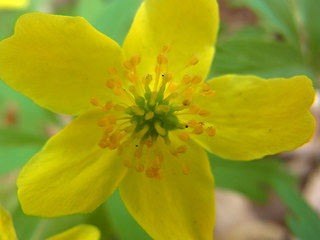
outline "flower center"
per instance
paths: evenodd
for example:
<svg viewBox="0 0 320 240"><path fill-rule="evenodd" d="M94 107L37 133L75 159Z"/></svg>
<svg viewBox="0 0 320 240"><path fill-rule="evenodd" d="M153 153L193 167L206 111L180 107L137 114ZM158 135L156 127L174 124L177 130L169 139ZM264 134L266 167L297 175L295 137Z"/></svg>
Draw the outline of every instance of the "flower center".
<svg viewBox="0 0 320 240"><path fill-rule="evenodd" d="M100 148L117 149L118 154L122 156L125 166L130 167L135 167L136 171L141 172L145 172L148 177L153 178L162 178L161 167L164 160L164 156L169 153L182 167L183 174L188 174L190 170L187 164L181 161L179 156L187 151L187 147L185 143L190 140L190 135L207 134L210 136L215 136L215 128L212 126L207 126L205 119L210 113L208 110L199 108L193 101L194 94L200 94L204 96L212 96L215 92L211 89L209 84L203 82L201 76L185 74L181 79L175 79L174 75L168 71L168 58L166 54L171 49L166 45L158 56L154 74L146 74L140 80L135 67L140 63L140 56L135 55L123 64L127 70L127 81L123 81L115 68L110 68L109 73L114 77L107 80L106 85L115 95L119 96L119 102L115 103L111 101L102 104L94 97L91 98L91 103L96 106L100 107L103 112L105 112L105 116L98 121L98 126L103 129L103 135L99 143ZM175 134L182 144L177 146L172 144L169 137L170 133ZM196 57L192 57L185 67L186 69L196 65L200 60ZM199 118L203 118L200 122Z"/></svg>

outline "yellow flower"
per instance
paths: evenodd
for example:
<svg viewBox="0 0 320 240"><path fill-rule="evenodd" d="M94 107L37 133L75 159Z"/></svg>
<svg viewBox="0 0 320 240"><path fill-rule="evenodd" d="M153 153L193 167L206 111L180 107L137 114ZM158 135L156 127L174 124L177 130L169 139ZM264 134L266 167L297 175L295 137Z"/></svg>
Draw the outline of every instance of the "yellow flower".
<svg viewBox="0 0 320 240"><path fill-rule="evenodd" d="M176 0L146 0L140 7L122 48L111 39L95 30L87 21L80 17L70 17L33 13L22 16L17 22L15 35L0 43L0 76L7 84L29 97L38 104L55 112L78 116L67 127L50 139L43 149L30 160L21 172L18 181L18 195L25 213L33 215L56 216L92 211L109 197L118 186L123 200L129 211L154 239L212 239L214 224L214 182L205 150L230 159L248 160L295 149L308 141L314 130L314 119L309 111L314 98L314 91L311 81L306 76L299 76L288 79L278 78L266 80L257 77L228 75L204 81L208 73L213 56L219 20L217 3L213 0Z"/></svg>
<svg viewBox="0 0 320 240"><path fill-rule="evenodd" d="M100 232L96 227L89 225L78 225L64 232L49 238L46 240L96 240L100 239ZM3 240L17 240L16 232L15 231L11 217L0 205L0 239Z"/></svg>
<svg viewBox="0 0 320 240"><path fill-rule="evenodd" d="M0 0L0 10L3 9L21 9L26 8L29 4L29 0Z"/></svg>

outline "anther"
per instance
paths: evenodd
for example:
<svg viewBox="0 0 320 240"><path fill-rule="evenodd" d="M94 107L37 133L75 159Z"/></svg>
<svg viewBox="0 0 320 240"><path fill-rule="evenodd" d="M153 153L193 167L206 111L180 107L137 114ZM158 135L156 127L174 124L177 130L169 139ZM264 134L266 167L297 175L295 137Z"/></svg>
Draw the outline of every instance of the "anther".
<svg viewBox="0 0 320 240"><path fill-rule="evenodd" d="M167 132L162 126L161 128L160 122L156 122L154 125L154 127L159 135L161 136L165 136L167 133Z"/></svg>
<svg viewBox="0 0 320 240"><path fill-rule="evenodd" d="M91 97L90 102L91 104L95 106L99 106L100 104L97 98L95 97Z"/></svg>
<svg viewBox="0 0 320 240"><path fill-rule="evenodd" d="M193 131L192 132L192 133L197 134L199 135L203 133L204 130L202 126L199 126L195 127Z"/></svg>
<svg viewBox="0 0 320 240"><path fill-rule="evenodd" d="M157 58L158 65L159 64L167 64L168 62L168 58L164 53L160 53Z"/></svg>
<svg viewBox="0 0 320 240"><path fill-rule="evenodd" d="M178 136L180 140L185 142L189 140L190 138L189 134L186 132L182 132L178 134Z"/></svg>
<svg viewBox="0 0 320 240"><path fill-rule="evenodd" d="M192 84L197 84L201 82L202 81L202 77L197 75L195 75L192 79Z"/></svg>
<svg viewBox="0 0 320 240"><path fill-rule="evenodd" d="M205 130L209 136L215 136L216 134L216 129L213 127L209 127L206 129Z"/></svg>
<svg viewBox="0 0 320 240"><path fill-rule="evenodd" d="M185 105L186 107L191 105L191 100L189 99L184 99L182 103L184 107Z"/></svg>
<svg viewBox="0 0 320 240"><path fill-rule="evenodd" d="M154 116L154 112L149 112L147 113L146 113L144 117L146 119L144 120L149 120L153 118Z"/></svg>
<svg viewBox="0 0 320 240"><path fill-rule="evenodd" d="M139 172L143 172L144 170L144 165L141 163L137 163L135 167L136 171Z"/></svg>
<svg viewBox="0 0 320 240"><path fill-rule="evenodd" d="M129 70L133 70L134 68L134 66L133 66L131 61L125 61L123 64L125 68L127 68Z"/></svg>
<svg viewBox="0 0 320 240"><path fill-rule="evenodd" d="M143 116L145 113L145 111L137 106L132 106L131 109L134 113L135 114L139 116Z"/></svg>
<svg viewBox="0 0 320 240"><path fill-rule="evenodd" d="M193 56L189 61L187 65L187 67L190 66L195 65L199 62L199 58L197 56Z"/></svg>
<svg viewBox="0 0 320 240"><path fill-rule="evenodd" d="M201 116L206 117L210 115L210 111L206 110L200 110L198 114Z"/></svg>
<svg viewBox="0 0 320 240"><path fill-rule="evenodd" d="M99 120L98 118L97 124L99 127L103 127L107 125L107 119L105 118L100 118Z"/></svg>
<svg viewBox="0 0 320 240"><path fill-rule="evenodd" d="M136 86L130 85L129 88L128 88L131 93L132 93L135 98L138 98L139 96L135 87Z"/></svg>
<svg viewBox="0 0 320 240"><path fill-rule="evenodd" d="M190 83L191 83L192 79L192 76L189 74L185 75L184 75L182 79L182 83L186 85Z"/></svg>
<svg viewBox="0 0 320 240"><path fill-rule="evenodd" d="M125 112L126 110L126 108L118 104L116 105L114 105L113 109L116 111Z"/></svg>
<svg viewBox="0 0 320 240"><path fill-rule="evenodd" d="M165 113L169 112L170 108L170 106L166 105L158 105L155 110L156 113Z"/></svg>
<svg viewBox="0 0 320 240"><path fill-rule="evenodd" d="M149 130L149 126L147 125L146 125L137 133L136 134L137 139L138 138L142 138Z"/></svg>
<svg viewBox="0 0 320 240"><path fill-rule="evenodd" d="M201 87L201 90L204 91L209 91L211 88L210 84L206 83L203 83Z"/></svg>
<svg viewBox="0 0 320 240"><path fill-rule="evenodd" d="M115 76L116 76L118 72L116 68L114 67L110 67L108 70L109 74Z"/></svg>
<svg viewBox="0 0 320 240"><path fill-rule="evenodd" d="M124 166L128 167L129 169L131 166L131 161L127 160L124 160L123 162Z"/></svg>
<svg viewBox="0 0 320 240"><path fill-rule="evenodd" d="M128 78L130 82L135 83L136 81L136 76L134 72L130 72L127 74L127 78Z"/></svg>
<svg viewBox="0 0 320 240"><path fill-rule="evenodd" d="M183 174L188 175L190 173L190 169L189 165L188 165L185 163L183 163L182 166L182 170Z"/></svg>
<svg viewBox="0 0 320 240"><path fill-rule="evenodd" d="M115 83L113 79L108 79L106 82L106 86L111 89L114 89L115 87Z"/></svg>
<svg viewBox="0 0 320 240"><path fill-rule="evenodd" d="M141 57L140 59L140 55L136 54L132 56L130 62L131 60L131 64L134 66L136 66L140 63Z"/></svg>
<svg viewBox="0 0 320 240"><path fill-rule="evenodd" d="M194 105L190 108L190 112L195 114L199 112L200 111L200 107L198 105Z"/></svg>
<svg viewBox="0 0 320 240"><path fill-rule="evenodd" d="M107 101L109 102L106 102L102 109L103 111L107 112L111 110L113 106L113 105L112 101Z"/></svg>

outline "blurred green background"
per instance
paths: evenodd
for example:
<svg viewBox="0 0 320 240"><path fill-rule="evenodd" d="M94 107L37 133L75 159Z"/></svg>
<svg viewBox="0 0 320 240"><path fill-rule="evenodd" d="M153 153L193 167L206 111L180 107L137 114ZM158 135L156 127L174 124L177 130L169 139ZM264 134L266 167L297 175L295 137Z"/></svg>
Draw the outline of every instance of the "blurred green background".
<svg viewBox="0 0 320 240"><path fill-rule="evenodd" d="M297 151L251 162L226 161L210 154L210 159L217 186L217 215L215 239L219 240L240 239L291 239L316 240L320 239L320 199L319 195L320 183L320 141L319 127L312 143ZM274 77L290 77L296 75L306 75L313 80L315 88L318 89L320 84L320 20L319 16L320 0L220 0L221 25L215 58L211 68L210 77L229 73L242 74L252 74L267 78ZM25 216L20 209L16 196L15 179L20 169L33 154L37 152L49 137L63 127L70 119L66 116L56 115L34 104L31 100L12 90L0 81L0 203L12 214L19 239L27 239L36 240L45 238L80 223L89 223L98 226L102 233L102 239L142 240L151 239L130 216L123 205L117 192L104 204L91 214L51 219L47 219ZM13 34L15 21L23 13L35 11L74 16L83 16L98 30L114 39L121 45L142 0L31 0L28 6L22 9L0 9L0 40ZM314 107L314 115L319 121L320 109L318 100ZM237 216L227 211L233 208ZM250 206L244 212L243 205ZM279 234L270 235L271 230ZM230 203L227 207L224 202Z"/></svg>

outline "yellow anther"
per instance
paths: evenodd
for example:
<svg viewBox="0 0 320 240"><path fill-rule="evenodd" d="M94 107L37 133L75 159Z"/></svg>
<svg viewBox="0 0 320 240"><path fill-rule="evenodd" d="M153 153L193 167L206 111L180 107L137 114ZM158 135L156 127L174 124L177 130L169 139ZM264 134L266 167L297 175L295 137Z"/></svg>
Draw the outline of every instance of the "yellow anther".
<svg viewBox="0 0 320 240"><path fill-rule="evenodd" d="M141 163L137 163L135 167L136 171L139 172L143 172L144 170L144 165Z"/></svg>
<svg viewBox="0 0 320 240"><path fill-rule="evenodd" d="M99 106L100 104L97 98L95 97L91 97L90 102L91 104L95 106Z"/></svg>
<svg viewBox="0 0 320 240"><path fill-rule="evenodd" d="M165 136L167 133L167 132L162 126L161 128L160 122L156 122L154 125L154 127L159 135L161 136Z"/></svg>
<svg viewBox="0 0 320 240"><path fill-rule="evenodd" d="M185 145L181 145L183 146L179 146L176 150L176 153L181 154L186 152L187 151L187 147Z"/></svg>
<svg viewBox="0 0 320 240"><path fill-rule="evenodd" d="M201 116L206 117L210 115L210 111L206 110L200 110L198 114Z"/></svg>
<svg viewBox="0 0 320 240"><path fill-rule="evenodd" d="M165 53L166 53L170 51L171 47L170 45L165 45L164 47L163 45L162 52Z"/></svg>
<svg viewBox="0 0 320 240"><path fill-rule="evenodd" d="M155 176L154 170L151 168L147 168L149 169L146 169L145 173L147 177L152 178L156 177Z"/></svg>
<svg viewBox="0 0 320 240"><path fill-rule="evenodd" d="M160 164L161 163L164 161L164 155L161 153L159 153L156 157L156 162L157 160Z"/></svg>
<svg viewBox="0 0 320 240"><path fill-rule="evenodd" d="M114 115L108 115L107 114L106 119L108 119L109 123L114 123L112 124L116 123L117 119L118 121L118 117Z"/></svg>
<svg viewBox="0 0 320 240"><path fill-rule="evenodd" d="M142 157L143 153L143 149L140 145L135 151L134 155L136 159L137 158L138 159Z"/></svg>
<svg viewBox="0 0 320 240"><path fill-rule="evenodd" d="M156 113L165 113L169 112L170 108L170 106L166 105L158 105L155 110Z"/></svg>
<svg viewBox="0 0 320 240"><path fill-rule="evenodd" d="M199 58L197 56L193 56L189 61L187 65L188 66L196 65L199 61Z"/></svg>
<svg viewBox="0 0 320 240"><path fill-rule="evenodd" d="M137 66L140 62L141 58L140 55L136 54L132 56L130 60L132 65L135 66Z"/></svg>
<svg viewBox="0 0 320 240"><path fill-rule="evenodd" d="M198 124L200 123L195 120L190 120L187 124L189 127L194 128L201 126L202 125Z"/></svg>
<svg viewBox="0 0 320 240"><path fill-rule="evenodd" d="M114 128L115 128L115 124L113 124L107 123L107 124L104 129L104 133L106 136L110 133L113 132Z"/></svg>
<svg viewBox="0 0 320 240"><path fill-rule="evenodd" d="M182 79L182 83L186 85L190 83L191 83L191 82L193 78L190 74L186 74L188 75L184 75Z"/></svg>
<svg viewBox="0 0 320 240"><path fill-rule="evenodd" d="M194 91L195 90L191 87L188 87L184 92L185 95L189 96L193 95Z"/></svg>
<svg viewBox="0 0 320 240"><path fill-rule="evenodd" d="M120 88L114 88L113 90L114 94L116 94L118 96L122 96L123 90Z"/></svg>
<svg viewBox="0 0 320 240"><path fill-rule="evenodd" d="M127 78L128 78L130 82L135 83L136 81L136 76L134 72L130 72L127 74Z"/></svg>
<svg viewBox="0 0 320 240"><path fill-rule="evenodd" d="M183 174L188 175L190 173L190 169L189 165L188 165L185 163L183 163L182 166L182 170Z"/></svg>
<svg viewBox="0 0 320 240"><path fill-rule="evenodd" d="M195 114L199 112L200 111L200 107L198 105L194 105L190 108L190 112Z"/></svg>
<svg viewBox="0 0 320 240"><path fill-rule="evenodd" d="M137 106L132 106L131 109L134 113L135 115L142 116L145 114L145 111L139 107Z"/></svg>
<svg viewBox="0 0 320 240"><path fill-rule="evenodd" d="M144 120L149 120L153 118L154 116L154 112L149 112L147 113L146 113L144 117L146 119Z"/></svg>
<svg viewBox="0 0 320 240"><path fill-rule="evenodd" d="M107 148L110 144L108 140L106 139L101 139L99 143L99 146L102 148Z"/></svg>
<svg viewBox="0 0 320 240"><path fill-rule="evenodd" d="M192 132L192 133L200 135L201 134L205 131L204 130L202 126L197 126L199 127L195 127L193 131Z"/></svg>
<svg viewBox="0 0 320 240"><path fill-rule="evenodd" d="M215 136L216 134L216 129L213 127L209 127L206 129L205 130L209 136Z"/></svg>
<svg viewBox="0 0 320 240"><path fill-rule="evenodd" d="M157 61L159 65L163 64L167 64L168 62L168 58L164 53L160 53L157 58Z"/></svg>
<svg viewBox="0 0 320 240"><path fill-rule="evenodd" d="M118 104L116 105L114 105L113 109L116 111L125 112L126 110L126 108Z"/></svg>
<svg viewBox="0 0 320 240"><path fill-rule="evenodd" d="M131 166L131 161L127 160L124 160L123 162L124 166L128 167L129 169Z"/></svg>
<svg viewBox="0 0 320 240"><path fill-rule="evenodd" d="M153 143L152 137L150 135L145 141L145 143L149 148L152 147Z"/></svg>
<svg viewBox="0 0 320 240"><path fill-rule="evenodd" d="M107 112L111 110L114 105L112 101L108 101L108 103L107 101L103 107L103 111Z"/></svg>
<svg viewBox="0 0 320 240"><path fill-rule="evenodd" d="M184 107L185 105L186 107L191 105L191 100L189 99L184 99L182 103Z"/></svg>
<svg viewBox="0 0 320 240"><path fill-rule="evenodd" d="M210 90L208 91L206 91L202 93L202 95L207 96L212 96L216 94L216 91Z"/></svg>
<svg viewBox="0 0 320 240"><path fill-rule="evenodd" d="M180 140L185 142L189 140L190 138L189 133L185 132L182 132L178 134L178 136Z"/></svg>
<svg viewBox="0 0 320 240"><path fill-rule="evenodd" d="M131 61L126 61L123 63L125 68L129 70L133 70L134 68L134 66L133 66Z"/></svg>
<svg viewBox="0 0 320 240"><path fill-rule="evenodd" d="M197 84L201 82L202 81L202 77L198 75L195 75L192 79L192 84Z"/></svg>
<svg viewBox="0 0 320 240"><path fill-rule="evenodd" d="M108 70L109 74L115 76L116 76L118 72L116 68L114 67L110 67Z"/></svg>
<svg viewBox="0 0 320 240"><path fill-rule="evenodd" d="M201 87L201 90L204 91L208 91L212 88L211 87L209 83L203 83Z"/></svg>
<svg viewBox="0 0 320 240"><path fill-rule="evenodd" d="M179 86L177 83L173 82L169 85L169 86L167 90L169 92L174 92Z"/></svg>
<svg viewBox="0 0 320 240"><path fill-rule="evenodd" d="M114 89L115 87L115 83L114 79L108 79L106 82L106 86L111 89Z"/></svg>
<svg viewBox="0 0 320 240"><path fill-rule="evenodd" d="M161 69L161 65L157 64L155 68L155 72L158 76L160 73ZM159 77L155 78L158 79L158 78Z"/></svg>
<svg viewBox="0 0 320 240"><path fill-rule="evenodd" d="M97 124L99 127L103 127L107 125L107 121L108 122L106 118L100 118L99 120L98 118Z"/></svg>
<svg viewBox="0 0 320 240"><path fill-rule="evenodd" d="M147 125L146 125L137 133L136 134L137 139L138 138L142 138L148 131L149 130L149 126Z"/></svg>

